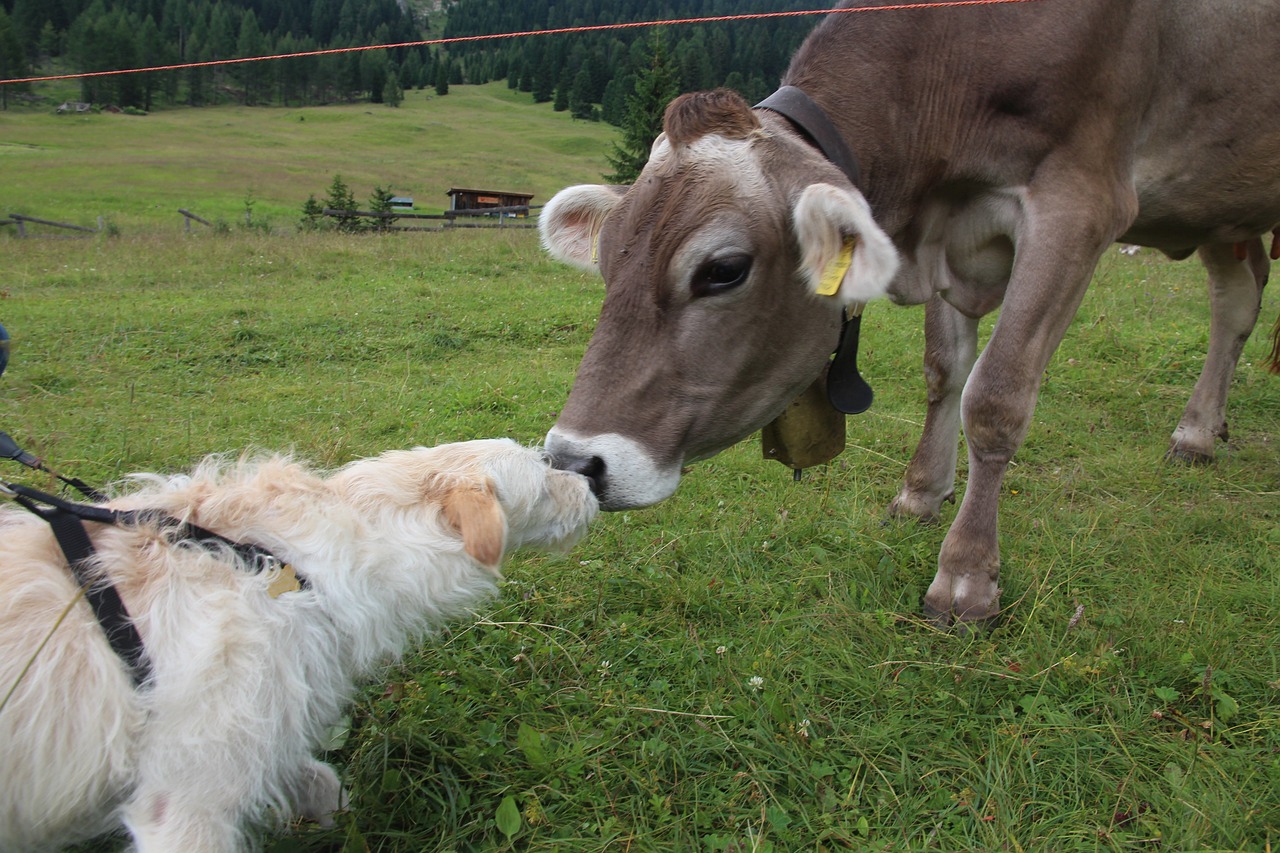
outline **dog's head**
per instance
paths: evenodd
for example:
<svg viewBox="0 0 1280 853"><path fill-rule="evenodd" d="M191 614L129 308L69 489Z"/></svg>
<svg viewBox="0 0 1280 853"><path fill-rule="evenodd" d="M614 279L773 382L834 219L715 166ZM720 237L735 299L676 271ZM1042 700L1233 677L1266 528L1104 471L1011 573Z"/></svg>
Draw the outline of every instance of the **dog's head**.
<svg viewBox="0 0 1280 853"><path fill-rule="evenodd" d="M548 550L568 550L585 532L599 507L584 476L553 469L546 454L537 449L523 447L509 439L486 439L383 453L377 457L352 463L336 475L335 482L351 499L409 508L421 505L429 512L435 512L461 538L465 552L482 565L496 572L506 551L524 546Z"/></svg>

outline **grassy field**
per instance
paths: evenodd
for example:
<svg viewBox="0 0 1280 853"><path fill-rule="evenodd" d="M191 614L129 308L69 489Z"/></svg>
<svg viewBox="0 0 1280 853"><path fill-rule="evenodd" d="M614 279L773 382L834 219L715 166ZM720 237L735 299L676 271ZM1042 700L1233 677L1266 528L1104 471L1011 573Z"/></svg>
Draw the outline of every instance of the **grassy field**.
<svg viewBox="0 0 1280 853"><path fill-rule="evenodd" d="M0 214L14 213L93 227L99 215L124 235L183 228L177 208L185 208L213 222L243 224L246 200L251 200L254 223L288 229L298 222L308 194L322 200L334 174L340 174L362 204L377 185L414 198L419 212L437 212L448 206L447 189L458 187L532 192L538 205L568 183L599 179L609 168L605 156L617 131L609 125L571 120L567 112L554 114L549 104L533 107L529 96L497 83L484 86L456 86L443 98L429 90L408 92L401 108L364 104L285 109L229 107L162 111L145 116L103 114L58 116L49 111L0 111Z"/></svg>
<svg viewBox="0 0 1280 853"><path fill-rule="evenodd" d="M265 842L273 853L328 851L1270 850L1280 837L1280 461L1276 445L1280 382L1262 371L1263 334L1249 342L1232 395L1230 443L1208 469L1164 465L1161 455L1204 357L1208 325L1204 290L1194 265L1110 253L1048 375L1032 431L1007 478L1001 526L1007 618L993 632L965 637L938 631L917 615L945 529L884 519L923 420L921 310L877 305L868 310L861 363L878 394L875 408L849 422L850 449L797 484L751 440L693 468L675 498L651 510L606 515L569 557L516 556L500 600L394 665L362 697L329 754L352 790L352 807L330 831L307 824ZM190 205L181 173L152 174L114 122L148 122L147 147L185 151L157 127L193 141L221 123L240 128L228 137L296 129L296 111L232 110L106 118L75 147L52 116L0 116L0 158L28 158L5 175L0 201L41 215L45 197L70 206L82 180L88 213L119 223L117 238L18 241L1 233L0 317L16 340L10 369L0 381L0 427L59 467L97 483L140 469L177 470L207 452L284 446L327 466L393 447L501 434L536 443L554 421L600 307L600 283L545 260L529 230L364 236L291 233L292 207L339 172L358 189L409 172L408 144L422 169L402 189L424 195L466 183L520 186L544 199L561 184L599 178L610 132L530 107L522 113L504 88L484 87L412 106L402 116L473 103L442 131L475 133L453 165L477 164L461 177L423 153L427 139L389 133L317 159L304 176L288 171L310 143L261 144L271 164L236 163L220 146L188 160L186 179L207 186L201 197L233 224L247 184L280 227L273 233L236 228L184 237L172 207ZM352 108L325 136L335 144L361 132L366 108ZM530 138L481 132L495 113ZM1275 321L1280 302L1268 295L1262 325Z"/></svg>

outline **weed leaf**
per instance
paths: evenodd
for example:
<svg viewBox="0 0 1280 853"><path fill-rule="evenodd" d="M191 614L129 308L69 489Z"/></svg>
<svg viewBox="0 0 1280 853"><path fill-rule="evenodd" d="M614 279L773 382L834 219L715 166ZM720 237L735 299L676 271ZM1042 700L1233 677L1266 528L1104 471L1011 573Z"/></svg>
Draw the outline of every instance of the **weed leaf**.
<svg viewBox="0 0 1280 853"><path fill-rule="evenodd" d="M542 742L542 734L524 722L520 722L517 734L517 746L534 769L544 769L548 763L547 755Z"/></svg>
<svg viewBox="0 0 1280 853"><path fill-rule="evenodd" d="M495 819L498 828L509 841L519 830L522 822L520 812L513 796L507 795L501 802L496 812Z"/></svg>

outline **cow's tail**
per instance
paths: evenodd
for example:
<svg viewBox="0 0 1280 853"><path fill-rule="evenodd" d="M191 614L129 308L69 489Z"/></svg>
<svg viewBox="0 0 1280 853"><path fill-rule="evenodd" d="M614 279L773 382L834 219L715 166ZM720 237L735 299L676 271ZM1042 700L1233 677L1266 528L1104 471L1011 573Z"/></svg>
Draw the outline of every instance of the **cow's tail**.
<svg viewBox="0 0 1280 853"><path fill-rule="evenodd" d="M1265 363L1270 373L1280 375L1280 318L1279 316L1271 334L1272 344L1272 349Z"/></svg>

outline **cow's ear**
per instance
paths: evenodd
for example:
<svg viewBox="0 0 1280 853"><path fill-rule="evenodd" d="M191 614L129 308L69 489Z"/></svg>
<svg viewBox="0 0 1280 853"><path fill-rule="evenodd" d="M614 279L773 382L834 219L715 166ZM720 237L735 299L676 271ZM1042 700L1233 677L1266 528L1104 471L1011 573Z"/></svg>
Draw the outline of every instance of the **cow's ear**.
<svg viewBox="0 0 1280 853"><path fill-rule="evenodd" d="M546 204L539 218L539 229L543 245L552 257L590 272L598 272L599 261L597 240L601 223L620 199L626 188L600 185L578 185L561 190Z"/></svg>
<svg viewBox="0 0 1280 853"><path fill-rule="evenodd" d="M799 197L793 212L794 227L801 254L800 270L816 294L836 297L842 305L883 297L898 268L898 255L889 238L874 222L868 204L859 192L824 183L807 186Z"/></svg>

